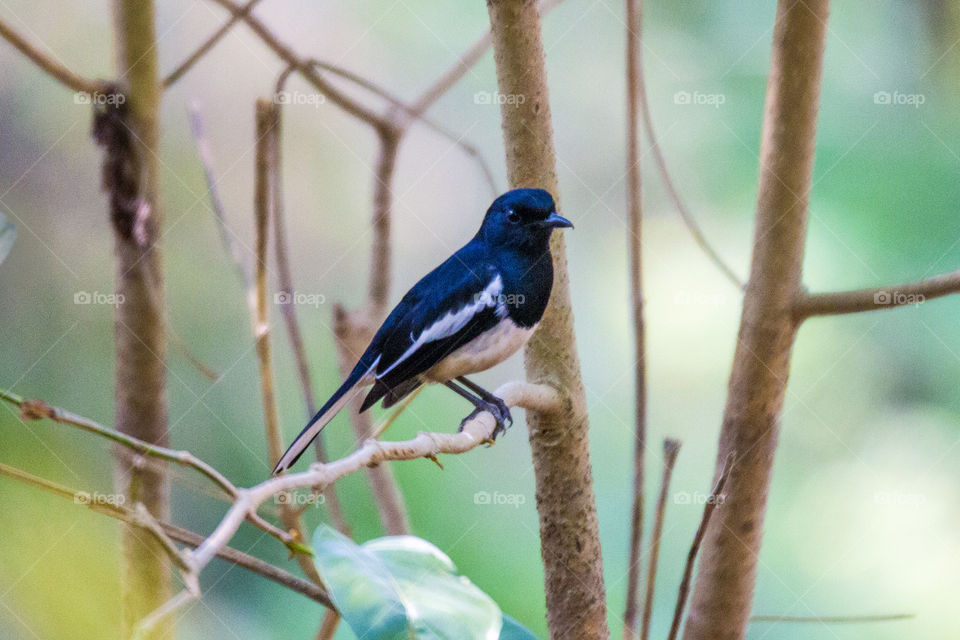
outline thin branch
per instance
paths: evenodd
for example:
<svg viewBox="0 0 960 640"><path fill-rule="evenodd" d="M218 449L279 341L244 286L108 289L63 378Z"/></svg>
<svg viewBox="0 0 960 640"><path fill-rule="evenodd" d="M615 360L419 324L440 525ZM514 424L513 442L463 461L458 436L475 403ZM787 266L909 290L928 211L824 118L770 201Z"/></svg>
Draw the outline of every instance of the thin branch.
<svg viewBox="0 0 960 640"><path fill-rule="evenodd" d="M249 14L260 0L249 0L235 13L231 14L230 18L189 56L168 75L162 81L163 89L167 90L183 76L221 40L243 16Z"/></svg>
<svg viewBox="0 0 960 640"><path fill-rule="evenodd" d="M819 616L809 617L787 616L752 616L749 622L774 623L809 623L832 624L851 624L901 621L915 618L916 614L882 614L878 615L846 616Z"/></svg>
<svg viewBox="0 0 960 640"><path fill-rule="evenodd" d="M41 400L29 400L0 387L0 399L21 408L21 420L36 420L46 418L58 423L76 427L93 434L110 440L142 455L172 462L184 467L192 468L212 482L231 498L237 498L238 488L217 470L188 451L171 449L151 444L102 425L91 420L60 408L51 406ZM309 553L309 548L294 540L290 535L265 521L258 515L252 514L250 518L251 523L284 543L294 553Z"/></svg>
<svg viewBox="0 0 960 640"><path fill-rule="evenodd" d="M282 186L282 111L278 104L274 111L275 127L271 166L271 187L275 260L277 265L278 287L278 300L289 342L295 360L297 373L306 407L306 416L308 420L316 413L316 405L313 393L313 385L305 348L294 305L294 289L292 271L290 267L286 239ZM325 505L336 529L349 537L350 530L334 485L324 488ZM316 461L327 462L323 432L314 441Z"/></svg>
<svg viewBox="0 0 960 640"><path fill-rule="evenodd" d="M626 72L628 118L627 123L627 166L628 184L627 191L629 226L628 238L629 276L632 311L634 350L634 378L635 426L632 488L633 496L631 512L626 602L623 617L623 640L631 640L635 637L642 552L647 408L645 330L643 309L642 252L642 179L640 160L640 128L637 107L640 101L642 66L642 12L640 0L626 0L627 35Z"/></svg>
<svg viewBox="0 0 960 640"><path fill-rule="evenodd" d="M665 439L663 444L664 464L662 474L661 487L656 508L655 519L650 546L643 614L641 620L641 640L648 640L652 618L652 608L654 596L660 546L664 524L667 499L674 468L681 444L679 440Z"/></svg>
<svg viewBox="0 0 960 640"><path fill-rule="evenodd" d="M723 501L722 492L733 466L735 458L735 452L731 452L727 457L715 485L705 504L701 520L688 553L675 607L674 614L667 640L676 640L688 597L695 562L713 513L718 504Z"/></svg>
<svg viewBox="0 0 960 640"><path fill-rule="evenodd" d="M849 291L809 294L801 295L795 307L796 320L801 321L813 316L836 315L888 309L905 306L916 306L928 300L960 292L960 270L916 282L883 287Z"/></svg>
<svg viewBox="0 0 960 640"><path fill-rule="evenodd" d="M393 123L335 88L320 75L309 61L298 56L293 49L278 38L258 19L249 13L242 13L242 7L231 0L210 0L245 22L250 29L259 37L261 41L290 66L297 70L305 79L332 102L349 114L372 126L377 130L390 130L394 128Z"/></svg>
<svg viewBox="0 0 960 640"><path fill-rule="evenodd" d="M274 477L251 488L241 490L237 500L215 530L194 555L196 566L201 568L207 564L218 549L226 545L237 530L245 513L256 510L257 506L272 496L295 489L326 485L359 470L388 461L411 460L446 454L463 454L482 444L492 442L495 420L491 414L484 411L465 423L460 431L455 433L421 432L409 441L387 442L369 439L350 455L329 463L315 463L308 471ZM494 391L509 407L517 407L549 414L562 408L562 403L556 390L551 386L510 381Z"/></svg>
<svg viewBox="0 0 960 640"><path fill-rule="evenodd" d="M269 461L271 465L282 456L284 445L278 418L271 358L269 317L267 307L267 255L272 201L270 179L273 172L270 165L274 157L272 146L278 143L275 105L268 99L258 99L256 103L254 206L256 237L256 249L254 289L249 296L259 371ZM304 528L297 511L285 502L280 507L280 518L286 529L300 540L304 539ZM323 583L311 559L300 555L297 561L305 575L318 586Z"/></svg>
<svg viewBox="0 0 960 640"><path fill-rule="evenodd" d="M640 111L653 154L654 160L669 194L683 222L696 243L707 257L731 283L741 290L745 288L744 282L737 276L735 272L724 260L710 242L692 214L683 201L667 167L666 161L661 147L656 136L648 101L645 82L642 69L638 67L635 77L638 94Z"/></svg>
<svg viewBox="0 0 960 640"><path fill-rule="evenodd" d="M137 525L133 512L121 505L94 500L92 494L67 487L0 462L0 475L35 487L71 501L76 504L112 518ZM324 590L260 559L228 546L223 548L217 553L217 557L262 576L280 585L309 598L329 608L334 606ZM192 531L161 521L156 521L167 537L195 549L204 541L204 537Z"/></svg>
<svg viewBox="0 0 960 640"><path fill-rule="evenodd" d="M91 94L95 94L103 90L101 83L80 76L71 71L50 56L35 47L4 21L0 18L0 38L7 41L38 66L42 70L62 85L76 92Z"/></svg>

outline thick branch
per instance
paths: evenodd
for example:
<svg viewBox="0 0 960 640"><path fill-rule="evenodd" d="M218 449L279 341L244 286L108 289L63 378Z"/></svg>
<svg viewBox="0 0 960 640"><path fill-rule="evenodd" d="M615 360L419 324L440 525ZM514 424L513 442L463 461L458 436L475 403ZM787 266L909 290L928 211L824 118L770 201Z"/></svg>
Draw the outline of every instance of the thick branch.
<svg viewBox="0 0 960 640"><path fill-rule="evenodd" d="M684 632L685 640L742 640L751 610L764 518L796 326L792 311L801 289L801 274L813 160L829 0L779 0L776 18L761 149L761 169L752 264L744 302L718 450L717 475L731 452L741 452L728 481L727 499L707 530L694 593Z"/></svg>
<svg viewBox="0 0 960 640"><path fill-rule="evenodd" d="M4 21L0 18L0 37L10 43L45 72L66 87L76 92L93 94L102 90L102 83L87 79L74 73L48 55L35 47Z"/></svg>
<svg viewBox="0 0 960 640"><path fill-rule="evenodd" d="M525 349L526 378L533 383L550 383L558 388L565 401L564 411L548 413L533 411L527 414L535 475L548 622L551 638L567 637L589 640L608 638L602 560L589 451L589 423L575 338L563 233L554 233L551 244L555 280L550 301L539 327ZM503 101L501 112L508 174L511 187L541 187L556 195L558 190L549 99L539 16L535 2L528 0L488 0L499 93L508 96L525 96L525 101Z"/></svg>
<svg viewBox="0 0 960 640"><path fill-rule="evenodd" d="M801 295L796 303L794 311L798 322L813 316L835 315L888 309L904 306L916 306L928 300L960 292L960 270L916 282L883 287L849 291L808 294Z"/></svg>

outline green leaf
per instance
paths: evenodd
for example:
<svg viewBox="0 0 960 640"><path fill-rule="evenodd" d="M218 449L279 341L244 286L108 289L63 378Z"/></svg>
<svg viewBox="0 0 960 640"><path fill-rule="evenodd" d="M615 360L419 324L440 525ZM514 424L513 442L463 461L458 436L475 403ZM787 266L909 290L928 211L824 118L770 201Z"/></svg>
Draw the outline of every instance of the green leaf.
<svg viewBox="0 0 960 640"><path fill-rule="evenodd" d="M0 211L0 265L5 260L12 248L17 236L17 230L15 226L7 220L6 216Z"/></svg>
<svg viewBox="0 0 960 640"><path fill-rule="evenodd" d="M321 526L314 533L313 542L315 563L340 613L356 635L367 640L457 640L468 638L496 640L501 637L502 616L499 608L491 598L458 572L451 560L436 547L423 539L412 536L388 536L359 545L327 526ZM519 640L534 636L507 636Z"/></svg>
<svg viewBox="0 0 960 640"><path fill-rule="evenodd" d="M533 633L510 616L503 614L502 619L502 629L498 640L539 640Z"/></svg>

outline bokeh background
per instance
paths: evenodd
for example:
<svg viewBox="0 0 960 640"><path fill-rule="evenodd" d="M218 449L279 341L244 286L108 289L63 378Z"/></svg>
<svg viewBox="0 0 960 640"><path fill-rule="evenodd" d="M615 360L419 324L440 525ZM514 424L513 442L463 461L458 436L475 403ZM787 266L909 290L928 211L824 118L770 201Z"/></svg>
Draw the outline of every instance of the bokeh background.
<svg viewBox="0 0 960 640"><path fill-rule="evenodd" d="M913 613L910 621L868 625L753 623L748 638L947 638L956 635L956 595L960 590L960 334L958 298L896 311L814 320L803 326L796 349L757 580L756 614L796 616ZM814 291L903 282L955 269L960 261L960 73L960 8L950 0L836 2L828 39L805 277ZM113 291L112 242L99 182L99 153L90 140L90 111L2 42L0 60L0 206L19 227L19 240L0 270L0 385L108 423L112 420L112 308L106 304L74 304L76 294ZM268 474L255 360L244 293L219 242L185 110L194 101L204 114L230 227L251 246L253 99L269 93L283 65L241 24L164 98L162 169L169 320L175 332L221 379L208 381L175 349L168 358L172 442L215 464L239 484L256 483ZM567 235L579 347L591 414L591 443L612 628L618 636L625 589L632 439L632 379L625 228L624 6L612 0L567 0L547 16L544 24L563 211L577 226ZM749 261L762 111L775 2L645 2L645 70L654 122L679 189L719 251L743 277ZM651 502L658 479L662 437L683 440L668 510L653 623L654 638L667 631L684 559L709 488L741 297L693 245L646 154L643 159L651 438L648 485ZM319 396L338 384L330 317L333 303L360 304L367 277L374 135L329 104L299 104L285 108L285 192L297 290L323 302L298 307ZM445 471L426 461L394 464L415 532L439 546L508 612L542 636L546 635L533 480L525 426L521 422L495 447L444 459ZM36 490L0 478L0 636L7 638L111 638L118 633L117 524L111 520ZM255 12L301 52L343 65L411 100L487 28L485 3L265 1ZM394 298L472 235L492 195L476 165L437 134L418 125L403 143L396 180ZM309 638L317 627L322 608L261 578L218 562L203 575L204 598L181 615L179 638ZM3 0L0 15L77 71L92 77L112 76L110 8L106 1ZM7 408L0 410L1 461L88 491L111 492L111 460L106 443L47 422L23 423ZM490 53L430 113L480 148L493 166L500 190L506 188L498 108L478 96L496 89ZM161 69L170 70L226 18L206 0L159 2L158 26ZM423 392L388 435L399 440L423 428L453 430L469 407L445 389ZM225 509L193 475L177 471L173 499L176 522L208 533ZM304 416L290 353L278 324L274 339L282 425L287 438L298 432ZM359 474L337 485L358 541L383 534L364 479ZM293 570L277 543L246 527L234 544ZM328 448L341 456L356 444L344 415L326 430ZM519 357L477 378L491 387L523 373ZM515 504L474 504L477 492L506 494ZM306 512L311 526L325 519L320 507ZM290 90L311 92L297 79Z"/></svg>

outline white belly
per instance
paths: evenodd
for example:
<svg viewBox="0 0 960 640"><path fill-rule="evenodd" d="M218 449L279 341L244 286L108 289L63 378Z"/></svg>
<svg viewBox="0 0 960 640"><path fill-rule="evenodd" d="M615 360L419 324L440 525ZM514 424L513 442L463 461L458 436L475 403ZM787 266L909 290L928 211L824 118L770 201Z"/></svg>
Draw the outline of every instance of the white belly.
<svg viewBox="0 0 960 640"><path fill-rule="evenodd" d="M508 318L504 318L495 327L454 351L422 375L426 381L441 383L462 376L486 370L505 360L521 348L529 339L535 328L521 328Z"/></svg>

